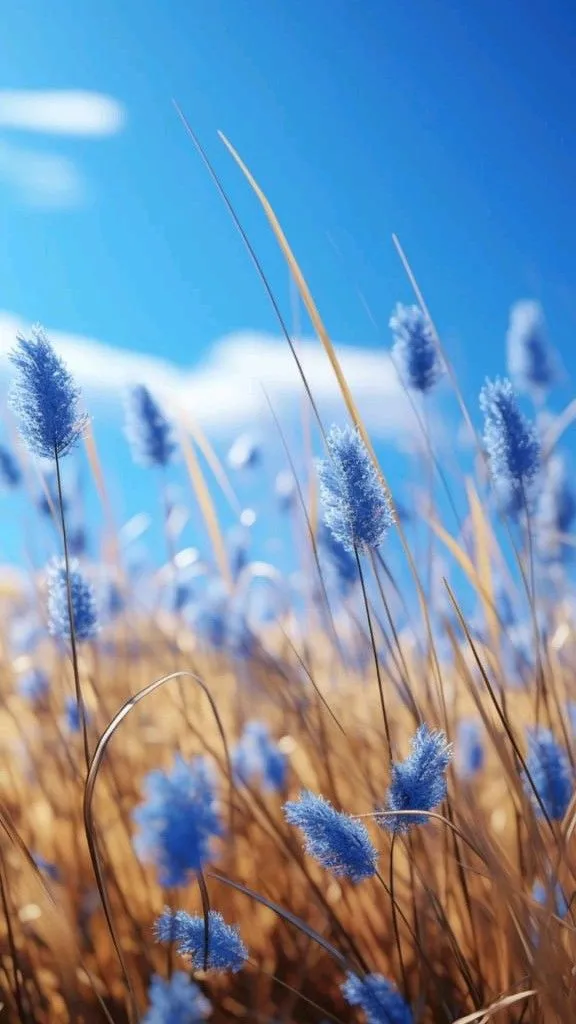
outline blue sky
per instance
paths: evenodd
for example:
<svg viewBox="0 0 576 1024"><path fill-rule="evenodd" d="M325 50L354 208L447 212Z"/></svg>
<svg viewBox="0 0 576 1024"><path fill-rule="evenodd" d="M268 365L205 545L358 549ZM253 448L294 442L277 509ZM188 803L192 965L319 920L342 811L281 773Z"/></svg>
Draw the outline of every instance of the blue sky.
<svg viewBox="0 0 576 1024"><path fill-rule="evenodd" d="M67 136L0 128L0 143L69 159L82 182L83 202L31 204L12 180L0 180L0 212L5 240L0 252L1 309L65 333L91 337L121 349L162 357L188 370L208 359L215 341L240 330L278 334L271 309L222 205L170 104L177 99L217 166L290 320L291 307L287 273L256 202L215 135L219 127L228 134L265 188L291 240L333 338L347 345L378 350L390 343L386 323L396 300L411 301L411 292L389 237L397 231L409 255L471 404L485 375L502 372L508 307L518 297L542 300L552 336L570 378L576 368L574 279L576 226L573 200L576 148L572 130L576 85L572 71L576 40L576 12L570 4L407 2L193 0L165 5L105 0L81 11L63 0L24 2L6 10L0 47L1 88L15 90L88 90L114 97L126 111L126 127L110 137ZM121 516L155 504L146 475L132 468L118 436L118 421L102 412L94 422ZM402 470L401 458L387 444L381 451L393 479ZM572 396L568 379L554 400L558 408Z"/></svg>

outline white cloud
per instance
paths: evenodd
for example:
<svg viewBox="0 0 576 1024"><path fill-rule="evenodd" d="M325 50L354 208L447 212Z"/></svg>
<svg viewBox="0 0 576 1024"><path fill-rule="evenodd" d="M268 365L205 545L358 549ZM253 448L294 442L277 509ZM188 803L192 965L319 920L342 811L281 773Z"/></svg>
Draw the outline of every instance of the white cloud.
<svg viewBox="0 0 576 1024"><path fill-rule="evenodd" d="M48 330L50 338L83 388L90 403L96 400L117 403L126 387L139 382L147 384L169 411L184 422L198 422L211 433L229 436L242 427L260 425L269 428L270 416L264 390L280 418L299 416L302 406L303 386L286 342L276 336L250 331L236 332L216 342L203 362L192 370L185 370L163 359L113 347L89 338ZM412 407L399 382L387 352L364 348L339 346L338 352L346 378L368 428L375 435L401 444L418 437L419 429ZM304 340L298 344L298 350L309 385L326 423L345 417L345 408L333 374L319 342ZM13 348L17 331L26 331L29 326L13 314L0 312L0 371L6 376L8 351Z"/></svg>
<svg viewBox="0 0 576 1024"><path fill-rule="evenodd" d="M35 151L0 142L0 177L14 188L21 199L29 205L45 208L76 206L84 200L86 190L83 180L73 161L58 154Z"/></svg>
<svg viewBox="0 0 576 1024"><path fill-rule="evenodd" d="M100 137L114 135L123 128L125 121L125 111L121 104L112 97L95 92L65 90L53 91L28 91L0 90L0 128L6 128L62 135Z"/></svg>

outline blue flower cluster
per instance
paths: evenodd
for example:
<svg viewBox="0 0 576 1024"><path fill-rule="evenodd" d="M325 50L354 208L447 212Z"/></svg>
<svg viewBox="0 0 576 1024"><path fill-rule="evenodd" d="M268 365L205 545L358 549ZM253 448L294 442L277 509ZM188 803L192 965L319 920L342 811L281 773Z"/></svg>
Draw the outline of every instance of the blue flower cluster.
<svg viewBox="0 0 576 1024"><path fill-rule="evenodd" d="M73 561L70 564L70 588L73 624L76 641L81 642L92 639L97 635L99 627L95 598L92 586L84 577L77 563ZM52 636L68 641L71 636L65 563L63 559L56 559L48 566L48 608L49 630Z"/></svg>
<svg viewBox="0 0 576 1024"><path fill-rule="evenodd" d="M378 819L382 827L396 833L406 833L414 826L427 823L428 819L426 814L397 815L388 812L405 811L430 811L440 804L447 793L446 770L452 758L452 750L443 733L431 731L427 725L421 725L412 739L410 754L403 762L393 764L391 785L388 793L386 809L379 814Z"/></svg>
<svg viewBox="0 0 576 1024"><path fill-rule="evenodd" d="M174 911L168 909L156 920L155 929L156 940L164 942L175 942L178 954L190 958L193 967L198 970L204 969L206 946L206 922L204 916L192 915L184 911ZM220 913L212 910L208 913L208 934L206 971L230 971L234 973L242 968L247 958L248 954L237 927L226 923Z"/></svg>
<svg viewBox="0 0 576 1024"><path fill-rule="evenodd" d="M522 413L510 381L498 379L492 382L488 380L480 393L480 406L485 418L484 441L495 491L503 507L511 514L517 514L525 505L531 493L531 487L540 468L540 445L535 428Z"/></svg>
<svg viewBox="0 0 576 1024"><path fill-rule="evenodd" d="M26 446L31 453L41 458L53 459L67 454L77 443L86 427L87 418L79 412L80 391L64 363L57 355L41 327L34 327L30 340L18 335L18 346L9 354L16 371L9 393L9 404L19 422L21 436Z"/></svg>
<svg viewBox="0 0 576 1024"><path fill-rule="evenodd" d="M132 388L128 395L126 403L126 419L125 430L135 461L146 467L165 467L172 459L176 450L173 429L156 400L145 385L140 384Z"/></svg>
<svg viewBox="0 0 576 1024"><path fill-rule="evenodd" d="M350 1005L359 1007L365 1012L367 1024L413 1024L413 1016L410 1008L404 999L392 984L382 975L374 973L361 978L350 972L341 988L345 998Z"/></svg>
<svg viewBox="0 0 576 1024"><path fill-rule="evenodd" d="M174 972L170 980L165 980L156 974L152 978L148 993L149 1007L142 1020L142 1024L198 1024L209 1016L211 1009L211 1004L205 997L198 986L183 972Z"/></svg>
<svg viewBox="0 0 576 1024"><path fill-rule="evenodd" d="M563 819L572 797L574 781L570 760L566 751L557 741L550 730L543 727L539 727L528 731L528 751L526 759L526 767L540 798L539 802L529 781L525 779L525 787L539 817L544 817L543 808L550 819L559 821Z"/></svg>
<svg viewBox="0 0 576 1024"><path fill-rule="evenodd" d="M408 306L398 303L389 323L394 336L394 343L392 354L396 366L405 385L415 391L425 394L433 388L442 374L443 370L430 322L417 305Z"/></svg>
<svg viewBox="0 0 576 1024"><path fill-rule="evenodd" d="M324 520L335 539L349 551L366 551L379 547L394 519L390 500L370 455L357 429L332 426L326 440L328 457L318 463L320 494L324 510Z"/></svg>
<svg viewBox="0 0 576 1024"><path fill-rule="evenodd" d="M376 874L378 855L366 828L362 823L346 814L338 811L324 798L306 790L301 792L298 801L289 801L283 806L287 822L299 828L304 835L306 852L338 877L347 877L355 884Z"/></svg>
<svg viewBox="0 0 576 1024"><path fill-rule="evenodd" d="M213 773L205 758L199 756L188 763L178 754L170 771L156 770L149 773L144 781L145 801L134 810L133 818L140 830L135 840L135 848L142 859L156 865L161 886L172 887L185 884L190 872L199 872L211 857L213 839L223 834L219 815Z"/></svg>
<svg viewBox="0 0 576 1024"><path fill-rule="evenodd" d="M267 725L259 721L251 721L246 724L244 731L232 754L232 763L235 776L241 781L248 783L256 779L260 780L264 789L272 791L281 791L286 783L288 764L287 757L272 739Z"/></svg>

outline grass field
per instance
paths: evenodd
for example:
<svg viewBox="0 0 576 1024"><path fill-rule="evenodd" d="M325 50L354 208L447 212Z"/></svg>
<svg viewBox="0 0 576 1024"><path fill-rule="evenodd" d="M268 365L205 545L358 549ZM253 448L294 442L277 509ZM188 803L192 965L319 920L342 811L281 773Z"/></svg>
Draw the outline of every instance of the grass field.
<svg viewBox="0 0 576 1024"><path fill-rule="evenodd" d="M335 373L355 432L341 437L316 420L312 394L303 428L303 446L312 432L324 447L324 469L310 469L287 503L303 585L297 605L279 601L274 616L256 629L235 601L252 575L268 571L274 587L284 586L272 569L249 563L234 574L209 491L226 472L204 476L193 439L174 435L148 394L135 396L129 431L135 454L163 466L179 443L212 541L213 591L203 589L192 614L174 597L178 558L174 550L161 579L156 606L140 602L139 587L117 556L115 537L107 537L108 591L90 593L99 568L80 556L79 568L68 559L70 539L58 476L48 504L56 529L53 553L67 559L23 593L7 574L3 588L0 663L0 911L0 1021L98 1021L191 1024L196 1020L294 1022L567 1022L575 1017L574 850L574 625L570 578L571 505L552 477L567 420L552 423L542 438L504 391L483 396L484 433L475 439L477 476L460 479L466 531L459 534L430 500L407 513L421 518L427 547L414 551L304 279L267 201L243 167L270 221L326 358L326 373ZM57 472L74 443L83 446L103 500L106 476L89 431L78 419L81 401L37 336L12 367L20 399L12 404L27 466L41 453ZM400 246L419 309L397 328L407 388L426 393L442 369L461 402L463 420L479 422L479 411L465 408L422 297ZM238 927L245 948L240 969L205 970L230 949L209 909ZM165 908L202 916L195 949L189 918L168 942L156 941L155 923ZM433 595L429 569L439 552L450 573ZM326 798L343 817L316 803L305 812L297 801L303 790ZM387 563L387 538L393 535L401 554L400 574ZM431 443L425 449L434 494L440 468ZM34 613L39 628L14 641Z"/></svg>

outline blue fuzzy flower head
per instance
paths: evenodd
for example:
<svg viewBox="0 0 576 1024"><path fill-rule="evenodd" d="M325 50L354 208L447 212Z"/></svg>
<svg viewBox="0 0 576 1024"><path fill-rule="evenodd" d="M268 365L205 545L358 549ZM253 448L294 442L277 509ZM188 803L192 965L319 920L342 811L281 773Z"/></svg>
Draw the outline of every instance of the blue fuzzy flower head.
<svg viewBox="0 0 576 1024"><path fill-rule="evenodd" d="M389 323L394 336L394 343L392 354L394 362L405 385L415 391L425 394L433 388L442 374L443 369L430 322L417 305L408 306L398 303Z"/></svg>
<svg viewBox="0 0 576 1024"><path fill-rule="evenodd" d="M18 487L22 479L22 475L20 467L15 457L9 449L4 445L0 445L0 481L5 488L12 489Z"/></svg>
<svg viewBox="0 0 576 1024"><path fill-rule="evenodd" d="M148 991L149 1007L140 1024L198 1024L209 1016L211 1009L211 1004L205 997L199 987L190 979L186 973L176 971L169 980L164 980L158 975L153 976Z"/></svg>
<svg viewBox="0 0 576 1024"><path fill-rule="evenodd" d="M31 340L18 335L16 348L11 352L9 357L16 370L9 394L9 405L19 422L21 436L29 452L41 458L53 459L64 456L75 446L86 428L87 417L79 412L80 391L64 363L56 353L41 327L34 327Z"/></svg>
<svg viewBox="0 0 576 1024"><path fill-rule="evenodd" d="M202 595L198 597L194 606L191 610L191 624L197 633L205 643L219 651L225 652L234 657L241 659L251 658L256 645L256 637L249 624L242 608L237 602L233 602L220 581L213 581Z"/></svg>
<svg viewBox="0 0 576 1024"><path fill-rule="evenodd" d="M480 394L480 406L485 418L484 441L494 487L502 503L511 514L519 512L525 505L531 491L531 486L540 468L540 445L535 428L521 412L514 389L508 379L487 380Z"/></svg>
<svg viewBox="0 0 576 1024"><path fill-rule="evenodd" d="M517 301L511 308L507 338L507 352L508 370L517 387L522 390L540 392L547 390L554 383L557 373L556 361L547 339L542 307L538 302L527 300Z"/></svg>
<svg viewBox="0 0 576 1024"><path fill-rule="evenodd" d="M156 770L149 773L144 780L145 801L134 810L133 818L140 830L135 840L135 848L141 859L156 864L160 884L168 888L186 884L190 872L200 872L212 855L212 840L222 834L213 774L205 758L199 756L188 763L178 754L170 771Z"/></svg>
<svg viewBox="0 0 576 1024"><path fill-rule="evenodd" d="M126 410L125 431L135 461L145 467L165 467L172 461L176 448L173 429L156 400L145 385L140 384L131 388L126 401Z"/></svg>
<svg viewBox="0 0 576 1024"><path fill-rule="evenodd" d="M542 806L550 819L559 821L563 819L573 794L573 773L567 752L557 741L550 730L543 727L528 730L528 751L526 759L526 767L541 800L538 801L528 778L524 780L525 789L532 802L538 817L544 817Z"/></svg>
<svg viewBox="0 0 576 1024"><path fill-rule="evenodd" d="M485 756L480 725L477 721L470 719L464 719L459 722L456 745L458 774L465 780L471 780L483 769Z"/></svg>
<svg viewBox="0 0 576 1024"><path fill-rule="evenodd" d="M297 801L287 802L284 806L284 813L288 823L299 828L304 835L306 852L338 877L345 877L357 883L376 874L378 856L365 825L344 813L336 811L329 801L309 791L303 790Z"/></svg>
<svg viewBox="0 0 576 1024"><path fill-rule="evenodd" d="M333 425L327 437L328 458L318 463L321 501L324 507L324 521L336 540L352 553L355 548L362 552L379 547L394 520L391 503L369 453L357 429L346 426L343 430Z"/></svg>
<svg viewBox="0 0 576 1024"><path fill-rule="evenodd" d="M189 958L193 967L197 970L203 970L205 965L206 922L203 916L191 915L184 911L174 911L167 909L155 922L155 935L157 940L163 942L175 942L178 953ZM206 962L206 971L230 971L234 973L242 968L247 958L248 954L237 927L226 923L220 913L210 910L208 914L208 954Z"/></svg>
<svg viewBox="0 0 576 1024"><path fill-rule="evenodd" d="M404 999L394 986L383 976L375 973L369 974L362 978L350 972L341 988L343 994L347 1002L352 1006L359 1007L363 1010L366 1017L367 1024L413 1024L414 1019L410 1008Z"/></svg>
<svg viewBox="0 0 576 1024"><path fill-rule="evenodd" d="M405 761L394 764L392 768L392 780L388 794L386 807L378 817L379 824L384 828L395 833L406 833L414 826L428 822L427 814L398 816L387 812L402 811L431 811L442 802L447 793L446 770L452 758L452 749L443 733L431 731L426 724L419 727L411 742L411 751Z"/></svg>
<svg viewBox="0 0 576 1024"><path fill-rule="evenodd" d="M260 780L264 789L271 791L279 791L283 789L286 783L288 764L286 755L273 740L265 723L258 721L251 721L246 724L244 731L232 754L232 762L234 773L238 779L244 782L250 782L256 779Z"/></svg>
<svg viewBox="0 0 576 1024"><path fill-rule="evenodd" d="M97 635L99 628L95 597L92 586L85 578L75 561L70 562L70 586L73 622L75 637L78 643L92 639ZM71 637L65 564L63 559L55 559L48 567L48 623L50 635L68 641Z"/></svg>
<svg viewBox="0 0 576 1024"><path fill-rule="evenodd" d="M559 454L554 454L547 460L543 475L542 487L539 496L535 520L539 553L543 560L550 562L562 560L570 549L563 545L561 536L570 533L576 516L576 495L563 457Z"/></svg>

